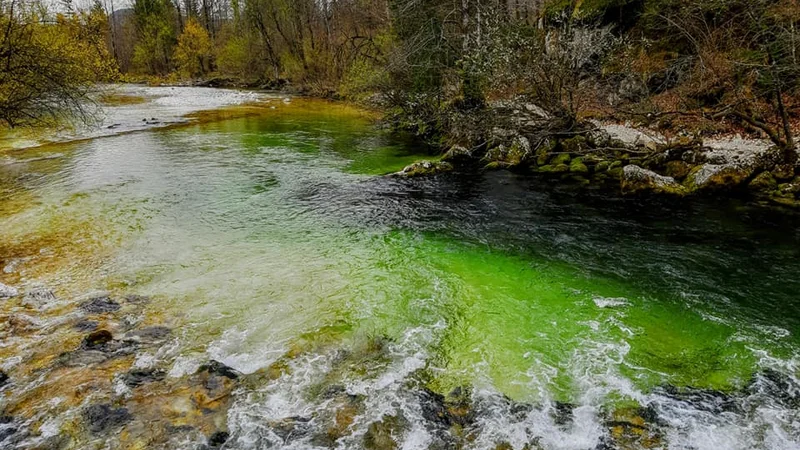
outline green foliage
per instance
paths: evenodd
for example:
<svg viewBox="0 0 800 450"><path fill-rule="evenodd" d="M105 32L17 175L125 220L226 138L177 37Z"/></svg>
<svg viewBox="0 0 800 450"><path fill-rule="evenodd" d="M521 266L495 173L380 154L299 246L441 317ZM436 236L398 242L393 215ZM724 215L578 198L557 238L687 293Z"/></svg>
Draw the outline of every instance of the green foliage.
<svg viewBox="0 0 800 450"><path fill-rule="evenodd" d="M137 43L134 48L133 63L138 70L147 74L167 74L172 68L171 59L176 37L174 14L169 0L135 0L133 7L136 20Z"/></svg>
<svg viewBox="0 0 800 450"><path fill-rule="evenodd" d="M179 73L185 77L199 77L209 72L213 49L211 40L207 32L196 19L192 18L186 24L183 32L178 39L178 43L175 50L174 59L178 69Z"/></svg>

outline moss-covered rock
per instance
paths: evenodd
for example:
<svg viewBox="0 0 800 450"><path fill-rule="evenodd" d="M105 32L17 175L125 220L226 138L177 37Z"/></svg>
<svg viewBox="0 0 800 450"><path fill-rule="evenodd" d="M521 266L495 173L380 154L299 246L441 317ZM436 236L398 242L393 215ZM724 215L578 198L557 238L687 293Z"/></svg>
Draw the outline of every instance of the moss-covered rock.
<svg viewBox="0 0 800 450"><path fill-rule="evenodd" d="M572 160L570 164L570 168L569 169L571 173L582 174L589 174L589 169L585 163L583 158L579 157Z"/></svg>
<svg viewBox="0 0 800 450"><path fill-rule="evenodd" d="M608 168L609 171L617 168L621 168L625 165L624 164L622 160L616 160L612 162L611 162Z"/></svg>
<svg viewBox="0 0 800 450"><path fill-rule="evenodd" d="M605 172L610 168L611 162L609 161L599 161L595 167L595 173L601 173Z"/></svg>
<svg viewBox="0 0 800 450"><path fill-rule="evenodd" d="M647 192L662 194L681 195L686 195L686 189L673 178L660 175L652 171L633 165L628 165L623 170L621 181L621 187L623 194L629 194Z"/></svg>
<svg viewBox="0 0 800 450"><path fill-rule="evenodd" d="M472 150L464 146L456 145L448 150L442 157L442 161L455 162L464 162L472 160L474 156Z"/></svg>
<svg viewBox="0 0 800 450"><path fill-rule="evenodd" d="M549 165L556 166L564 164L565 165L569 164L571 160L570 154L566 153L560 153L553 156L550 160Z"/></svg>
<svg viewBox="0 0 800 450"><path fill-rule="evenodd" d="M651 419L653 414L650 408L621 408L614 411L606 424L609 428L609 436L612 443L611 448L626 449L647 449L662 448L663 444L663 436Z"/></svg>
<svg viewBox="0 0 800 450"><path fill-rule="evenodd" d="M746 165L730 164L703 164L692 169L686 178L684 183L685 187L692 191L699 190L718 190L731 189L739 186L746 182L753 174L754 168Z"/></svg>
<svg viewBox="0 0 800 450"><path fill-rule="evenodd" d="M772 174L775 180L779 182L791 180L794 176L795 172L795 169L793 165L786 164L782 164L774 167Z"/></svg>
<svg viewBox="0 0 800 450"><path fill-rule="evenodd" d="M691 170L691 166L687 163L679 160L669 161L665 164L665 175L672 177L676 179L683 179L688 175Z"/></svg>
<svg viewBox="0 0 800 450"><path fill-rule="evenodd" d="M563 164L554 165L552 164L543 166L539 168L539 172L544 173L564 173L569 172L570 166Z"/></svg>
<svg viewBox="0 0 800 450"><path fill-rule="evenodd" d="M399 447L397 442L405 426L405 420L397 416L390 416L386 415L379 421L370 424L364 438L364 447L368 450L395 450Z"/></svg>
<svg viewBox="0 0 800 450"><path fill-rule="evenodd" d="M769 172L763 172L757 176L749 183L748 187L753 190L758 191L773 191L777 188L778 184L773 175Z"/></svg>
<svg viewBox="0 0 800 450"><path fill-rule="evenodd" d="M403 169L402 171L395 174L396 175L404 177L409 177L427 176L452 171L455 167L451 164L444 161L420 161L412 164Z"/></svg>

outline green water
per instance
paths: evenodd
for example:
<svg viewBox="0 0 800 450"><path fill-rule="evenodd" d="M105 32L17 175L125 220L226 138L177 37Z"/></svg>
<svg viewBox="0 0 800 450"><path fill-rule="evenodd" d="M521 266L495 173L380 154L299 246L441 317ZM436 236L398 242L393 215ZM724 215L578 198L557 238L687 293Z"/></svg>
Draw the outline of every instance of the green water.
<svg viewBox="0 0 800 450"><path fill-rule="evenodd" d="M429 388L444 394L459 386L471 386L482 395L501 395L525 403L567 402L593 411L587 425L556 432L542 416L525 418L546 448L590 448L596 440L600 412L617 404L657 402L670 420L669 445L675 448L788 448L798 443L797 412L769 399L758 409L721 417L689 404L678 408L657 393L663 385L740 392L767 367L795 378L800 318L797 275L800 235L794 219L729 204L666 205L604 198L601 194L556 189L544 183L503 172L457 174L432 179L408 180L380 177L424 156L422 147L375 129L369 118L350 112L314 104L280 115L264 114L161 131L149 131L15 153L16 158L58 157L0 167L0 239L8 244L0 254L0 266L22 260L4 281L26 287L43 281L68 297L96 290L149 295L157 300L149 307L178 327L177 347L155 358L176 375L211 357L248 374L270 366L301 339L325 343L315 350L322 358L339 348L355 352L379 339L392 349L384 360L352 363L343 378L354 392L402 403L397 381L421 376ZM266 397L239 394L233 410L289 416L297 401L277 401L287 387L324 384L331 371L312 359L295 362L306 376L263 387ZM235 436L257 435L259 427L231 413L228 425ZM486 412L485 435L500 436L511 425ZM230 448L266 448L264 441L243 440ZM326 405L306 396L304 408L324 409ZM384 414L377 405L364 416ZM284 442L288 449L311 445ZM489 448L481 437L471 445ZM762 410L779 411L780 421ZM752 425L775 431L751 432Z"/></svg>

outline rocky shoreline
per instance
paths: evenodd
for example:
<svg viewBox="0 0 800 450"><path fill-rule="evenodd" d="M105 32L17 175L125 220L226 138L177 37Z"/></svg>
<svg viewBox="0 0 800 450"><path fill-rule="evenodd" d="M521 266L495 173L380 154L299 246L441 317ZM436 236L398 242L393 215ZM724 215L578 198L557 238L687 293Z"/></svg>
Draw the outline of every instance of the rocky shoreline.
<svg viewBox="0 0 800 450"><path fill-rule="evenodd" d="M596 122L584 131L558 136L549 136L536 141L519 133L496 129L493 138L484 146L470 149L465 146L452 146L439 160L423 161L412 164L396 175L409 177L429 175L464 168L484 170L511 170L580 186L605 188L623 195L662 195L676 197L707 195L744 197L767 203L800 207L800 166L781 164L780 151L765 141L736 137L725 139L703 140L686 137L670 140L653 132L645 132L629 126Z"/></svg>
<svg viewBox="0 0 800 450"><path fill-rule="evenodd" d="M41 350L17 361L0 369L0 443L7 448L57 449L81 447L93 442L131 449L171 448L191 442L198 449L236 448L236 439L254 439L229 429L230 413L237 397L254 392L292 373L295 363L303 358L332 352L335 363L318 386L308 393L322 407L305 415L288 415L278 420L265 419L257 443L268 446L302 443L324 448L336 448L344 443L371 450L397 450L416 424L400 410L378 418L364 416L368 400L365 395L347 391L348 376L376 365L389 358L389 342L383 337L373 337L364 345L353 348L338 348L326 329L293 342L286 354L264 369L246 375L213 359L189 370L176 374L170 356L151 363L143 355L154 352L160 355L175 342L177 330L163 325L131 321L130 317L146 315L151 298L135 295L116 297L101 295L70 303L73 309L57 326L68 330L50 342L46 336L37 345ZM429 448L462 449L480 440L482 419L498 412L523 424L528 416L548 415L556 426L569 430L586 407L557 401L534 404L522 403L503 396L477 396L470 386L457 387L445 396L428 388L429 374L421 368L406 380L400 392L418 406L425 430L434 438ZM597 414L606 433L594 450L660 448L667 443L668 426L658 402L639 404L629 401L592 413ZM709 408L716 413L737 413L746 403L746 396L768 395L790 407L800 407L800 387L779 372L758 373L741 391L727 392L668 386L656 388L659 397ZM63 301L46 288L18 289L0 283L0 301L17 305L16 313L4 315L5 331L21 337L35 333L41 321L36 318ZM491 444L495 450L546 448L535 438L526 443L501 441Z"/></svg>

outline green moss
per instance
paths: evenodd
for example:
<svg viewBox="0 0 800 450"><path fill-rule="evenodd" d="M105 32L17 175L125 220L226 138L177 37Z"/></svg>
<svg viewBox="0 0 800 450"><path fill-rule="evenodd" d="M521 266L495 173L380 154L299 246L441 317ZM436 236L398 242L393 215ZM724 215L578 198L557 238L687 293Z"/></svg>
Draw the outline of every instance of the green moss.
<svg viewBox="0 0 800 450"><path fill-rule="evenodd" d="M565 153L561 153L553 156L550 161L549 164L555 166L563 164L567 164L571 161L571 157L569 154Z"/></svg>
<svg viewBox="0 0 800 450"><path fill-rule="evenodd" d="M584 162L583 158L578 157L572 160L569 171L573 173L585 174L589 173L589 169Z"/></svg>

